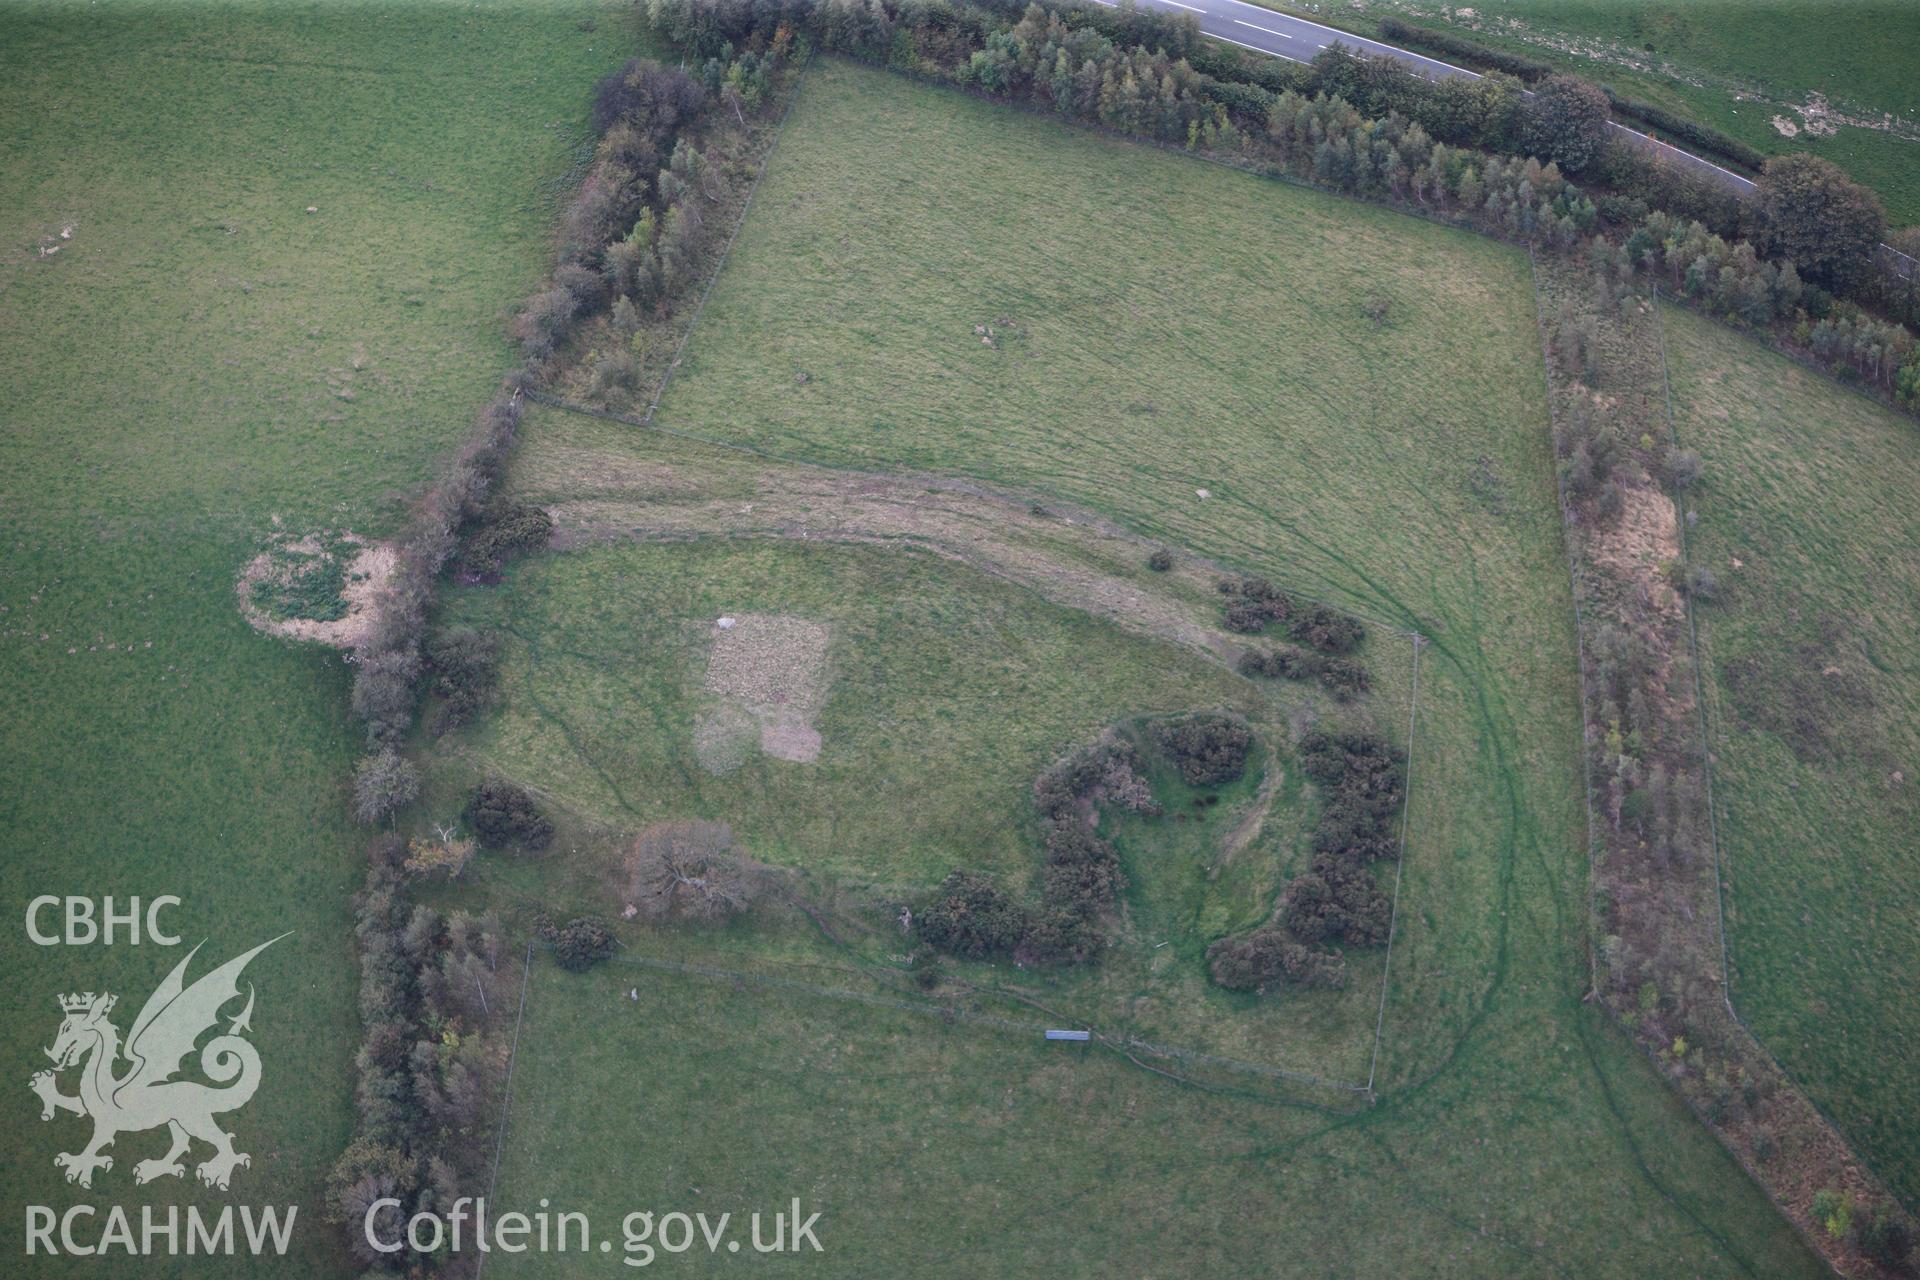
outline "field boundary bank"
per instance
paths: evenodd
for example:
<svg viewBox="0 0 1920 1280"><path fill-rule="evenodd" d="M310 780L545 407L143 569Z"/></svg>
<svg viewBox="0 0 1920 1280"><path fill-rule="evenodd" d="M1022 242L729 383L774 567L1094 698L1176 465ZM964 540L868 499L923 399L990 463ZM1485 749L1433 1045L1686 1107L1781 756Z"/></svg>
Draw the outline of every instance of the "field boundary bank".
<svg viewBox="0 0 1920 1280"><path fill-rule="evenodd" d="M951 1001L918 1000L825 986L776 973L763 973L654 956L634 949L624 942L606 962L735 984L796 991L815 996L980 1025L1011 1034L1032 1034L1062 1025L1090 1029L1095 1041L1127 1057L1129 1049L1170 1060L1188 1062L1242 1074L1367 1097L1367 1107L1337 1108L1298 1097L1266 1097L1266 1101L1307 1107L1337 1115L1359 1116L1377 1100L1363 1082L1334 1079L1308 1072L1219 1055L1200 1050L1100 1032L1091 1021L1051 1010L1027 993L996 986L957 980L966 995L1010 1001L1039 1009L1053 1017L1048 1023L1030 1022L966 1009ZM867 978L877 986L898 991L887 979L902 975L900 970L867 963L842 940L804 899L794 898L793 904L830 942L847 953L852 963L842 966L814 964L795 967L836 969ZM1218 1091L1215 1086L1135 1062L1147 1070L1204 1091ZM509 889L505 894L529 909L542 909L544 900L533 894ZM527 947L552 957L555 949L550 942L529 940ZM778 959L769 962L774 969L787 967Z"/></svg>
<svg viewBox="0 0 1920 1280"><path fill-rule="evenodd" d="M1567 500L1565 476L1561 473L1562 527L1573 583L1581 665L1583 741L1581 745L1588 800L1589 854L1588 914L1585 927L1589 965L1589 1001L1601 1005L1609 1021L1642 1055L1672 1094L1678 1097L1755 1185L1759 1187L1810 1249L1840 1276L1865 1276L1881 1274L1843 1239L1833 1239L1812 1228L1809 1207L1790 1198L1788 1184L1767 1177L1728 1125L1711 1117L1689 1086L1689 1075L1657 1057L1653 1046L1627 1022L1601 982L1595 936L1600 926L1599 906L1602 872L1600 860L1602 821L1593 782L1592 687L1584 642L1587 617L1580 598L1584 589L1580 566L1593 558L1591 549L1583 554L1575 529L1585 528ZM1887 1195L1883 1184L1827 1115L1818 1109L1796 1079L1784 1070L1732 1007L1724 961L1725 936L1721 900L1722 889L1717 841L1710 839L1714 828L1710 807L1708 829L1712 857L1715 933L1709 948L1723 957L1718 1006L1723 1006L1731 1025L1730 1038L1740 1047L1726 1055L1729 1064L1752 1076L1749 1069L1755 1061L1775 1074L1768 1100L1775 1123L1783 1121L1783 1132L1805 1135L1808 1115L1816 1137L1825 1138L1829 1150L1808 1149L1803 1170L1816 1170L1822 1154L1839 1157L1830 1163L1828 1185L1844 1186L1849 1178L1864 1184L1898 1207L1902 1202ZM1554 346L1550 340L1544 299L1540 292L1538 260L1533 261L1533 279L1544 373L1549 395L1549 416L1557 474L1562 441L1558 404L1560 390L1554 370ZM1696 749L1703 761L1711 754L1703 718L1692 717ZM1688 648L1695 682L1699 679L1697 649ZM1677 883L1678 872L1669 870L1661 888ZM1692 635L1692 601L1687 601L1688 635ZM1693 976L1713 982L1711 969ZM1692 919L1685 906L1683 885L1680 912ZM1664 341L1655 335L1664 362ZM1676 506L1676 525L1685 526ZM1750 1060L1741 1061L1749 1048L1753 1051ZM1657 299L1648 305L1657 313ZM1784 1150L1776 1160L1788 1159ZM1871 1202L1861 1199L1863 1209Z"/></svg>
<svg viewBox="0 0 1920 1280"><path fill-rule="evenodd" d="M1845 1140L1847 1132L1741 1014L1735 999L1730 937L1726 922L1723 858L1717 827L1717 805L1713 783L1712 725L1702 674L1704 656L1698 632L1696 603L1690 593L1686 600L1694 695L1698 715L1700 758L1705 788L1709 838L1714 874L1716 925L1722 960L1722 997L1728 1014L1751 1039L1768 1061L1806 1100L1813 1110ZM1653 291L1653 321L1660 354L1664 407L1670 440L1676 448L1681 444L1673 409L1671 385L1660 305L1661 295L1656 282ZM1865 1153L1848 1140L1847 1150L1890 1197L1912 1213L1916 1207L1898 1194ZM1684 511L1676 520L1684 562L1692 563Z"/></svg>
<svg viewBox="0 0 1920 1280"><path fill-rule="evenodd" d="M1528 249L1530 286L1536 306L1536 320L1542 360L1543 385L1549 417L1550 438L1549 445L1555 471L1561 538L1567 561L1581 693L1582 740L1580 746L1585 799L1588 871L1586 920L1584 930L1588 963L1588 1000L1598 993L1597 958L1593 939L1596 884L1597 810L1590 745L1596 738L1591 714L1593 702L1585 644L1586 628L1582 604L1577 555L1568 530L1568 503L1565 477L1559 465L1559 422L1552 382L1551 359L1543 301L1539 293L1537 259L1531 244Z"/></svg>
<svg viewBox="0 0 1920 1280"><path fill-rule="evenodd" d="M1770 1184L1761 1178L1717 1126L1711 1123L1686 1092L1677 1087L1643 1043L1621 1020L1601 991L1595 940L1597 917L1599 831L1601 827L1593 780L1594 698L1585 644L1586 626L1580 570L1580 557L1572 531L1573 517L1560 457L1560 425L1544 299L1540 295L1537 257L1529 245L1530 282L1535 303L1558 498L1560 503L1561 535L1566 552L1573 605L1581 691L1582 740L1580 744L1588 836L1587 909L1583 925L1588 963L1588 1003L1598 1003L1608 1021L1650 1064L1668 1092L1681 1099L1698 1123L1710 1131L1725 1150L1779 1210L1815 1255L1833 1265L1798 1218L1775 1195Z"/></svg>
<svg viewBox="0 0 1920 1280"><path fill-rule="evenodd" d="M1390 990L1392 952L1397 930L1398 908L1408 850L1407 844L1413 788L1413 763L1417 729L1420 655L1425 642L1417 633L1411 637L1412 657L1411 689L1402 806L1402 824L1395 863L1395 875L1375 1034L1365 1091L1370 1098L1377 1097L1374 1087L1384 1036L1384 1023Z"/></svg>
<svg viewBox="0 0 1920 1280"><path fill-rule="evenodd" d="M639 417L583 403L540 390L528 389L524 398L548 408L635 427L694 444L725 450L765 462L810 470L829 476L860 477L924 485L929 488L964 494L1012 508L1026 509L1042 500L1051 512L1147 550L1160 546L1164 540L1145 537L1121 523L1076 503L1062 502L1045 492L997 489L972 479L941 473L849 467L781 454L753 446L650 423ZM1418 631L1290 586L1285 579L1272 579L1288 594L1354 618L1391 634L1414 637ZM1183 550L1194 563L1222 576L1245 576L1255 570Z"/></svg>

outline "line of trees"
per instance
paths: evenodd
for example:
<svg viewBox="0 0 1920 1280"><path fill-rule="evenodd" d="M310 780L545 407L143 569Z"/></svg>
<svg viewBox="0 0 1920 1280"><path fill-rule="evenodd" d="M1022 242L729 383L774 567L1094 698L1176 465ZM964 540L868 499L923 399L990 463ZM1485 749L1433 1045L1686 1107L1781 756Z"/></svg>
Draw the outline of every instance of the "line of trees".
<svg viewBox="0 0 1920 1280"><path fill-rule="evenodd" d="M1905 408L1920 406L1920 350L1907 327L1874 316L1851 303L1835 302L1804 282L1792 259L1763 260L1748 241L1729 242L1697 222L1682 220L1657 211L1648 215L1618 246L1601 240L1590 249L1596 264L1608 254L1615 255L1614 273L1629 278L1637 271L1725 320L1760 330L1779 324L1789 345L1845 381L1856 381L1886 394ZM1809 303L1825 312L1817 321L1809 313Z"/></svg>
<svg viewBox="0 0 1920 1280"><path fill-rule="evenodd" d="M1870 348L1911 350L1893 328L1920 315L1920 284L1874 268L1886 221L1873 194L1815 156L1793 155L1768 160L1757 197L1746 199L1700 172L1607 133L1612 105L1602 90L1575 77L1542 75L1531 98L1512 74L1427 80L1393 58L1365 56L1335 45L1306 65L1254 58L1204 40L1192 16L1064 3L1018 5L1006 0L649 0L647 12L657 30L701 56L769 42L780 32L839 52L1085 121L1475 227L1488 233L1572 253L1597 236L1618 243L1656 215L1700 224L1738 254L1741 241L1779 277L1789 262L1803 286L1791 311L1774 304L1766 336L1837 372L1874 365ZM1920 357L1908 357L1861 379L1904 407L1920 407ZM1717 282L1706 305L1724 315L1758 316L1755 305L1724 307ZM1835 301L1844 293L1889 313L1892 323ZM1575 173L1608 191L1596 200L1570 180ZM1812 331L1831 318L1829 336L1813 343Z"/></svg>
<svg viewBox="0 0 1920 1280"><path fill-rule="evenodd" d="M1445 54L1473 68L1496 71L1511 75L1530 85L1557 75L1554 67L1542 61L1479 43L1450 31L1418 26L1391 17L1381 20L1377 29L1382 39L1408 48L1423 49ZM1599 86L1614 115L1633 119L1660 133L1687 143L1691 149L1720 157L1757 171L1767 158L1751 146L1720 131L1639 100L1627 97L1606 86Z"/></svg>
<svg viewBox="0 0 1920 1280"><path fill-rule="evenodd" d="M491 1149L491 1121L507 1058L504 1011L511 1009L511 977L498 918L437 911L413 901L409 888L407 843L390 833L372 841L365 885L353 902L361 976L359 1002L365 1037L356 1056L356 1136L331 1168L326 1203L356 1264L381 1273L470 1274L473 1256L422 1256L409 1247L388 1255L371 1249L365 1229L369 1209L382 1198L399 1201L378 1211L372 1225L382 1240L405 1240L404 1224L414 1213L446 1213L458 1198L482 1193Z"/></svg>
<svg viewBox="0 0 1920 1280"><path fill-rule="evenodd" d="M476 417L473 426L443 475L415 505L412 517L394 544L395 569L372 607L372 622L365 638L349 658L356 668L351 700L352 712L365 728L370 753L356 771L352 808L355 819L370 826L380 823L418 796L420 778L398 749L413 721L427 668L422 653L434 583L454 554L464 527L483 515L514 439L521 416L520 377L509 378Z"/></svg>
<svg viewBox="0 0 1920 1280"><path fill-rule="evenodd" d="M435 732L457 727L487 705L498 661L495 637L461 627L427 636L434 586L446 571L489 575L508 554L545 542L552 525L544 510L493 498L521 419L523 390L536 386L581 321L603 309L645 307L662 314L693 286L691 264L704 242L699 198L708 177L704 156L691 140L715 111L743 114L763 101L786 48L785 38L752 52L713 60L698 74L635 59L599 85L591 119L601 135L588 175L563 214L561 246L551 280L519 309L510 328L526 359L479 412L467 436L395 538L396 569L372 608L368 633L353 653L352 711L367 733L368 753L356 770L350 811L368 826L385 823L420 795L420 775L401 750L425 692L436 694ZM444 1210L460 1195L475 1195L487 1148L487 1127L505 1058L496 1015L504 1004L499 921L434 911L412 900L410 879L463 866L474 844L447 831L437 846L387 833L372 842L365 886L355 901L365 1039L356 1060L358 1124L329 1181L327 1204L357 1262L383 1272L466 1274L471 1258L372 1253L362 1226L367 1207L382 1197L401 1201L376 1223L385 1239L405 1238L399 1224L416 1212ZM489 781L479 788L466 816L489 844L538 849L552 827L519 789ZM563 964L592 963L611 947L604 923L582 919L548 937Z"/></svg>
<svg viewBox="0 0 1920 1280"><path fill-rule="evenodd" d="M1582 637L1585 744L1595 839L1593 910L1595 992L1660 1069L1836 1263L1849 1247L1893 1268L1909 1249L1908 1225L1822 1117L1733 1015L1725 992L1702 723L1697 705L1688 607L1710 599L1715 584L1704 567L1686 562L1684 495L1703 480L1699 456L1673 443L1660 390L1658 317L1641 299L1647 274L1691 271L1715 238L1699 225L1670 220L1646 248L1648 259L1596 243L1588 264L1550 258L1539 265L1556 445L1565 486L1565 517ZM1785 735L1795 746L1826 733L1817 710L1793 711ZM1662 568L1644 558L1650 535L1676 538L1681 555ZM1830 1208L1858 1205L1860 1224L1804 1207L1822 1186ZM1743 258L1729 280L1728 297L1766 273ZM1821 708L1835 701L1838 683L1829 681L1818 691ZM1714 287L1717 270L1694 272L1701 288Z"/></svg>
<svg viewBox="0 0 1920 1280"><path fill-rule="evenodd" d="M1367 118L1346 100L1320 93L1308 98L1288 91L1277 98L1267 116L1266 135L1273 161L1291 175L1361 197L1423 206L1499 236L1569 248L1597 226L1597 209L1551 160L1508 158L1438 142L1418 123L1398 115Z"/></svg>

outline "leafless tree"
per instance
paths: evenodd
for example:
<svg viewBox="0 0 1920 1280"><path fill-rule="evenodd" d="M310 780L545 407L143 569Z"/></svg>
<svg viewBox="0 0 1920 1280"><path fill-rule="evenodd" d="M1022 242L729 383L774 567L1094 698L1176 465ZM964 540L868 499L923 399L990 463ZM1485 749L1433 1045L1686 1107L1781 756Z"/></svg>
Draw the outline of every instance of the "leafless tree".
<svg viewBox="0 0 1920 1280"><path fill-rule="evenodd" d="M690 820L658 824L641 833L628 859L633 902L640 914L655 921L673 918L720 922L750 908L763 892L767 882L766 870L737 851L729 824Z"/></svg>

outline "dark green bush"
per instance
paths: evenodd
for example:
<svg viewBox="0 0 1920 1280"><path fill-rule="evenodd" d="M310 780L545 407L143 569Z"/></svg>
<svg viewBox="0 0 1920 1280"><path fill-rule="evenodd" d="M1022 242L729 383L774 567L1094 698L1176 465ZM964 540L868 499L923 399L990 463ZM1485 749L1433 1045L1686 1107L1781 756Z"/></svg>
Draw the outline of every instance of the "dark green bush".
<svg viewBox="0 0 1920 1280"><path fill-rule="evenodd" d="M1230 630L1244 634L1260 634L1271 620L1271 614L1261 602L1241 599L1232 601L1227 605L1224 616L1224 625Z"/></svg>
<svg viewBox="0 0 1920 1280"><path fill-rule="evenodd" d="M1243 654L1238 664L1241 674L1253 677L1296 679L1306 679L1320 675L1325 661L1294 646L1283 646L1270 650L1250 650Z"/></svg>
<svg viewBox="0 0 1920 1280"><path fill-rule="evenodd" d="M1350 616L1320 605L1293 608L1285 619L1289 634L1295 640L1327 654L1347 654L1365 639L1365 624Z"/></svg>
<svg viewBox="0 0 1920 1280"><path fill-rule="evenodd" d="M489 779L476 786L467 807L467 818L483 844L493 848L517 848L530 852L539 852L547 847L553 833L553 824L540 810L531 795L522 787L503 779Z"/></svg>
<svg viewBox="0 0 1920 1280"><path fill-rule="evenodd" d="M1869 1213L1862 1213L1856 1217L1854 1227L1855 1242L1864 1254L1883 1267L1896 1274L1910 1274L1905 1270L1914 1252L1914 1232L1883 1203Z"/></svg>
<svg viewBox="0 0 1920 1280"><path fill-rule="evenodd" d="M1378 887L1369 871L1358 867L1326 866L1324 874L1319 871L1298 877L1289 883L1280 918L1292 935L1304 941L1340 940L1354 946L1377 946L1386 942L1391 920L1392 902Z"/></svg>
<svg viewBox="0 0 1920 1280"><path fill-rule="evenodd" d="M443 702L430 728L437 736L470 721L490 700L497 675L499 643L494 634L471 627L455 626L434 633L427 643L427 660L432 673L434 691Z"/></svg>
<svg viewBox="0 0 1920 1280"><path fill-rule="evenodd" d="M1221 939L1208 948L1207 956L1210 972L1218 985L1235 990L1260 990L1275 985L1289 985L1308 989L1341 987L1345 981L1344 961L1337 953L1309 948L1270 926L1237 937Z"/></svg>
<svg viewBox="0 0 1920 1280"><path fill-rule="evenodd" d="M1344 701L1364 694L1371 689L1371 678L1369 669L1359 662L1344 658L1328 658L1320 664L1318 674L1320 681L1339 699Z"/></svg>
<svg viewBox="0 0 1920 1280"><path fill-rule="evenodd" d="M417 696L416 680L420 670L419 657L412 648L388 650L361 655L350 700L353 713L365 723L370 744L377 747L398 745L411 724Z"/></svg>
<svg viewBox="0 0 1920 1280"><path fill-rule="evenodd" d="M1253 742L1253 733L1243 722L1220 713L1198 713L1155 726L1154 737L1157 744L1179 770L1184 781L1191 786L1213 786L1237 779L1241 774Z"/></svg>
<svg viewBox="0 0 1920 1280"><path fill-rule="evenodd" d="M497 569L512 553L543 546L552 533L553 520L544 509L532 504L502 500L491 505L478 516L467 529L461 556L462 568L469 573L486 573Z"/></svg>
<svg viewBox="0 0 1920 1280"><path fill-rule="evenodd" d="M1015 958L1022 964L1080 963L1091 957L1103 943L1103 938L1087 914L1064 902L1046 901L1027 928L1015 953Z"/></svg>
<svg viewBox="0 0 1920 1280"><path fill-rule="evenodd" d="M914 920L915 930L924 942L947 953L975 959L1011 952L1027 932L1028 922L1025 912L992 877L977 871L958 869L952 871L931 899L923 903Z"/></svg>
<svg viewBox="0 0 1920 1280"><path fill-rule="evenodd" d="M555 958L561 967L571 972L582 972L600 963L612 955L618 947L617 939L605 922L596 917L587 916L573 919L557 931L553 941Z"/></svg>

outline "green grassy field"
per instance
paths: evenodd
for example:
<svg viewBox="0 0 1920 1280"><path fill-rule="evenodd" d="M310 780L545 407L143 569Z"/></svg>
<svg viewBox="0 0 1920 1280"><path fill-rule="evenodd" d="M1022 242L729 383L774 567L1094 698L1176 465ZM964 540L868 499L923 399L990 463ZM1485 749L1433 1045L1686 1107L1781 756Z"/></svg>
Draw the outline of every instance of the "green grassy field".
<svg viewBox="0 0 1920 1280"><path fill-rule="evenodd" d="M1097 511L1133 530L1423 633L1410 829L1375 1105L1330 1116L1310 1098L1246 1081L1203 1093L1115 1057L1044 1058L1031 1033L903 1010L854 963L798 965L800 922L761 934L768 962L716 981L620 962L583 979L535 969L500 1196L594 1209L606 1223L627 1209L743 1209L798 1193L847 1226L819 1265L938 1273L1039 1269L1342 1274L1816 1275L1819 1267L1754 1187L1589 1004L1583 927L1587 878L1570 605L1553 488L1534 309L1524 256L1471 236L1099 137L845 63L816 66L657 421L667 427L834 466L953 474ZM642 439L597 461L667 495L677 482ZM554 1256L513 1261L529 1274L587 1274L595 1264ZM731 943L646 938L697 964ZM527 869L489 860L482 885L525 890ZM510 591L576 571L529 563ZM541 467L537 442L516 465Z"/></svg>
<svg viewBox="0 0 1920 1280"><path fill-rule="evenodd" d="M1682 310L1664 314L1679 438L1706 460L1706 482L1694 501L1693 555L1720 577L1723 599L1699 610L1712 727L1720 843L1726 872L1734 995L1738 1009L1900 1194L1912 1202L1920 1192L1920 968L1911 944L1920 928L1920 895L1913 878L1920 751L1920 671L1910 657L1920 623L1920 573L1911 550L1920 531L1911 499L1920 483L1914 424Z"/></svg>
<svg viewBox="0 0 1920 1280"><path fill-rule="evenodd" d="M571 976L538 959L531 975L515 1079L515 1106L493 1208L582 1212L619 1258L626 1214L729 1213L743 1242L752 1210L818 1212L821 1249L785 1261L812 1274L1214 1273L1288 1275L1817 1275L1786 1227L1760 1204L1732 1214L1722 1197L1731 1172L1700 1129L1658 1088L1607 1089L1620 1062L1605 1052L1600 1076L1577 1050L1544 1070L1525 1052L1496 1065L1527 1072L1524 1088L1466 1089L1451 1073L1356 1117L1278 1101L1248 1086L1207 1091L1153 1075L1104 1050L1041 1042L1042 1018L953 1018L841 975L817 975L808 988L673 974L616 960L588 976ZM605 1254L491 1255L489 1274L581 1277L607 1274ZM707 1273L756 1258L745 1243L739 1253L658 1255L660 1264Z"/></svg>
<svg viewBox="0 0 1920 1280"><path fill-rule="evenodd" d="M164 1133L127 1134L91 1193L62 1183L51 1157L84 1141L79 1119L41 1125L25 1080L58 1027L62 991L118 991L121 1030L181 953L152 947L37 948L18 923L34 894L181 896L171 923L189 944L208 940L195 972L285 930L294 931L248 970L260 993L253 1024L267 1074L255 1102L226 1120L254 1161L235 1178L233 1199L301 1205L290 1274L343 1272L319 1215L318 1184L351 1125L351 1060L359 1034L348 898L359 877L358 836L344 825L344 781L358 746L344 720L347 672L337 656L254 635L236 609L235 574L277 527L386 533L510 362L500 321L546 265L545 231L584 136L589 87L635 40L624 8L597 5L0 4L0 357L8 385L0 442L0 746L6 777L1 878L9 913L4 1045L15 1093L6 1111L0 1252L20 1257L21 1204L225 1202L196 1184L132 1189L132 1163L162 1150ZM154 1259L141 1274L257 1274L253 1264Z"/></svg>
<svg viewBox="0 0 1920 1280"><path fill-rule="evenodd" d="M512 565L502 585L450 592L443 617L507 636L499 705L480 723L437 748L424 815L450 821L479 776L506 776L537 792L560 819L567 858L489 868L490 892L566 912L616 913L628 899L618 865L641 828L691 816L726 821L754 859L792 870L792 890L852 929L835 946L777 929L737 927L715 941L634 928L627 942L648 953L741 966L777 953L790 963L860 962L898 970L897 904L921 897L956 865L989 870L1032 899L1042 856L1030 789L1041 770L1113 726L1136 731L1138 719L1214 707L1246 717L1262 738L1261 760L1227 788L1190 789L1167 768L1154 769L1154 789L1171 816L1105 818L1133 885L1114 947L1091 973L1017 974L1006 964L960 966L972 983L1019 983L1089 1020L1304 1075L1365 1081L1385 957L1354 952L1346 990L1279 1002L1230 995L1205 981L1204 949L1221 936L1256 926L1271 913L1284 877L1306 870L1311 815L1290 749L1296 723L1375 731L1403 745L1411 709L1411 641L1381 628L1360 649L1376 688L1350 705L1311 685L1245 680L1208 649L1133 630L923 546L776 539L712 537L698 542L607 540ZM528 416L509 490L562 511L564 531L583 491L604 526L710 502L764 508L768 476L804 473L586 417L539 409ZM783 761L749 748L716 765L699 745L719 701L703 686L723 616L778 616L826 628L816 761ZM1219 595L1205 574L1153 574L1137 545L1110 556L1074 539L1075 519L1030 520L1058 575L1098 564L1140 594L1170 594L1200 627L1219 620ZM1267 769L1275 771L1271 803L1258 798Z"/></svg>
<svg viewBox="0 0 1920 1280"><path fill-rule="evenodd" d="M871 885L931 885L959 862L1024 878L1036 861L1032 833L1008 822L1041 770L1123 716L1220 706L1261 713L1251 685L1169 646L1133 639L1082 613L1047 607L1021 590L932 557L895 551L714 540L693 545L637 545L546 557L519 568L505 588L467 590L450 611L465 622L503 628L511 638L502 679L507 698L461 753L468 765L524 780L570 811L634 830L663 817L698 816L731 822L762 860L838 874ZM830 629L826 701L814 723L823 740L819 760L802 766L751 751L742 765L717 777L696 758L696 735L711 699L700 689L717 616L785 613Z"/></svg>
<svg viewBox="0 0 1920 1280"><path fill-rule="evenodd" d="M1770 155L1803 149L1831 160L1880 192L1893 226L1920 224L1920 79L1914 75L1912 51L1920 41L1920 7L1891 0L1741 3L1736 0L1493 0L1459 12L1473 20L1452 25L1463 37L1526 55L1610 84L1622 93L1699 120ZM1450 25L1438 9L1383 0L1361 0L1333 14L1278 0L1271 6L1377 37L1377 19L1390 16L1445 30ZM1826 116L1804 118L1793 109L1810 105L1816 94L1828 99ZM1773 125L1777 115L1800 131L1790 138ZM1811 119L1833 130L1816 135L1806 129Z"/></svg>

